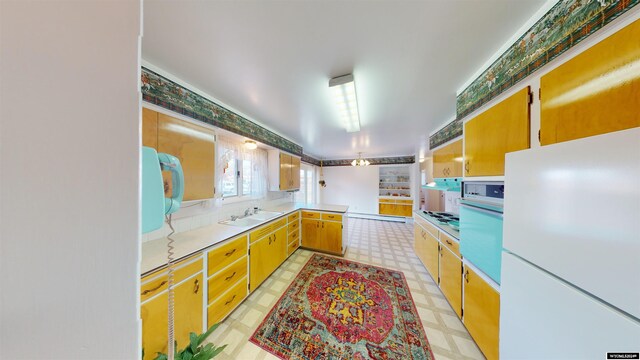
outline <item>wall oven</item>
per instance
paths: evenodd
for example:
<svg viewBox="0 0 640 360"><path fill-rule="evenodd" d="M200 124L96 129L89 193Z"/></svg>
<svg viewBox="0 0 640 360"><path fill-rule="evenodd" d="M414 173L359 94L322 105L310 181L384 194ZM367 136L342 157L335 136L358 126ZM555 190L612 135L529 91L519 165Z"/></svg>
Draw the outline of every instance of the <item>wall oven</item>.
<svg viewBox="0 0 640 360"><path fill-rule="evenodd" d="M463 257L500 285L503 223L504 182L478 182L470 181L462 183L462 198L460 206L460 250Z"/></svg>

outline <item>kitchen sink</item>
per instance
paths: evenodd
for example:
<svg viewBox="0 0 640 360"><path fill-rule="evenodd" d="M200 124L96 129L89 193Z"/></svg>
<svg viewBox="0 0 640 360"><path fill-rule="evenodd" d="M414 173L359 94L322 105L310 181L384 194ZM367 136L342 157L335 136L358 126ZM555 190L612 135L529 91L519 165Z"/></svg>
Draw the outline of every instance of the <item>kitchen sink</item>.
<svg viewBox="0 0 640 360"><path fill-rule="evenodd" d="M222 224L236 226L254 226L281 215L283 214L279 212L261 211L259 213L255 214L245 217L232 220L231 219L219 222Z"/></svg>
<svg viewBox="0 0 640 360"><path fill-rule="evenodd" d="M245 217L247 218L243 218L234 220L229 220L221 221L220 223L222 224L236 226L253 226L261 223L265 220L256 219L249 217Z"/></svg>
<svg viewBox="0 0 640 360"><path fill-rule="evenodd" d="M257 219L262 220L263 221L271 219L281 215L283 214L281 212L261 211L256 214L251 215L246 218Z"/></svg>

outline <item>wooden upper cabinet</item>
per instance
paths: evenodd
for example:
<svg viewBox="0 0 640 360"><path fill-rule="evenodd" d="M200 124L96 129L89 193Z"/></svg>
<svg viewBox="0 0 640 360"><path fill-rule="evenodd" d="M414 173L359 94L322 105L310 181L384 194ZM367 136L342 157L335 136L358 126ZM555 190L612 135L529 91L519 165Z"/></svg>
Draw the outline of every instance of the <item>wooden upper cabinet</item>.
<svg viewBox="0 0 640 360"><path fill-rule="evenodd" d="M291 156L284 153L280 153L280 162L279 167L280 177L279 186L280 190L287 190L291 188Z"/></svg>
<svg viewBox="0 0 640 360"><path fill-rule="evenodd" d="M300 172L301 162L300 158L293 156L291 158L291 172L292 188L295 189L299 189L300 187Z"/></svg>
<svg viewBox="0 0 640 360"><path fill-rule="evenodd" d="M513 95L492 107L464 124L464 138L465 142L464 157L464 176L497 176L504 175L505 153L526 149L530 147L530 91L528 86Z"/></svg>
<svg viewBox="0 0 640 360"><path fill-rule="evenodd" d="M441 148L434 151L433 154L433 178L444 178L461 177L463 172L462 169L462 159L463 155L462 146L462 138Z"/></svg>
<svg viewBox="0 0 640 360"><path fill-rule="evenodd" d="M281 191L296 190L300 188L300 158L281 152L278 150L268 150L268 158L269 190L272 191Z"/></svg>
<svg viewBox="0 0 640 360"><path fill-rule="evenodd" d="M640 36L640 19L632 23L543 76L540 81L541 113L541 123L540 142L542 146L640 126L640 79L638 67L640 60L640 47L638 43Z"/></svg>
<svg viewBox="0 0 640 360"><path fill-rule="evenodd" d="M167 153L175 156L180 160L184 174L184 200L194 200L212 198L214 194L215 176L215 138L213 130L183 121L164 114L158 113L158 152ZM170 172L162 172L166 188L171 186Z"/></svg>
<svg viewBox="0 0 640 360"><path fill-rule="evenodd" d="M142 145L144 146L153 148L157 150L158 138L158 112L145 108L143 108L142 111Z"/></svg>

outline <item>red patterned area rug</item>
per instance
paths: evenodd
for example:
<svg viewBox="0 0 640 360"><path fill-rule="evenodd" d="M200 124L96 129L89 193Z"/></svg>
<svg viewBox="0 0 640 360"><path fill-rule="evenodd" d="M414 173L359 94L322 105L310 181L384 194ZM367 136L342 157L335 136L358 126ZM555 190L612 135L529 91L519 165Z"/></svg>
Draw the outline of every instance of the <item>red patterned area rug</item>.
<svg viewBox="0 0 640 360"><path fill-rule="evenodd" d="M267 351L284 359L403 359L430 359L434 358L403 273L383 268L332 257L314 254L257 329L249 340Z"/></svg>

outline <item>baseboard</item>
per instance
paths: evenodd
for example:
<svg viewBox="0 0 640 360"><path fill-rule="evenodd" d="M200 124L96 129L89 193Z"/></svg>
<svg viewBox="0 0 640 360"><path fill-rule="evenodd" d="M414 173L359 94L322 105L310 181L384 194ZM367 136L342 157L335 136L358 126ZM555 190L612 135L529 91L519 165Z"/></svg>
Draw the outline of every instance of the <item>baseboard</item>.
<svg viewBox="0 0 640 360"><path fill-rule="evenodd" d="M357 218L373 220L381 221L398 222L404 223L408 222L406 217L391 216L374 214L356 213L349 212L347 215L351 218Z"/></svg>

